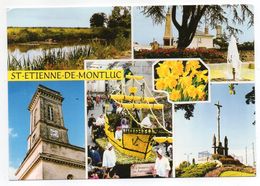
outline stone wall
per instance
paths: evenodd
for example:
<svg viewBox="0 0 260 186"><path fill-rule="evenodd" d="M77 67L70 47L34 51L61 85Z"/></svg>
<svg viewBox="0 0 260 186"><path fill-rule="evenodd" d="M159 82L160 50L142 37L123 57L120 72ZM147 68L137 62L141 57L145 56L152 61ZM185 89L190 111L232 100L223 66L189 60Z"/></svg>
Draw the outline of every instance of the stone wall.
<svg viewBox="0 0 260 186"><path fill-rule="evenodd" d="M43 174L42 169L43 171L43 165L42 161L38 161L40 162L35 163L32 168L33 169L30 169L22 179L25 180L42 180L43 178Z"/></svg>
<svg viewBox="0 0 260 186"><path fill-rule="evenodd" d="M54 180L52 179L59 180L66 180L68 176L68 175L72 175L72 179L86 179L85 170L85 169L80 168L76 167L72 167L72 166L55 163L53 162L43 161L43 179L46 180Z"/></svg>
<svg viewBox="0 0 260 186"><path fill-rule="evenodd" d="M68 158L78 161L86 162L85 161L85 152L79 149L82 149L80 148L75 146L75 147L68 145L67 146L63 145L64 146L57 144L48 142L44 142L43 145L44 153L53 154L58 156L62 156Z"/></svg>

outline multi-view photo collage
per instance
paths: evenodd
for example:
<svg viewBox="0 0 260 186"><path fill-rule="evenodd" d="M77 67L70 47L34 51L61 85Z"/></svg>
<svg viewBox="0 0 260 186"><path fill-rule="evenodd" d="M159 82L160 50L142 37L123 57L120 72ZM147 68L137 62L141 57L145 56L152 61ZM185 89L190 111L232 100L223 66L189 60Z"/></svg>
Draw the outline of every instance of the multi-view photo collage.
<svg viewBox="0 0 260 186"><path fill-rule="evenodd" d="M240 5L188 5L85 7L14 8L7 10L8 71L91 70L123 70L123 78L119 80L53 81L8 81L9 143L9 180L45 180L151 178L224 177L256 177L255 141L255 81L254 38L254 11L252 5Z"/></svg>

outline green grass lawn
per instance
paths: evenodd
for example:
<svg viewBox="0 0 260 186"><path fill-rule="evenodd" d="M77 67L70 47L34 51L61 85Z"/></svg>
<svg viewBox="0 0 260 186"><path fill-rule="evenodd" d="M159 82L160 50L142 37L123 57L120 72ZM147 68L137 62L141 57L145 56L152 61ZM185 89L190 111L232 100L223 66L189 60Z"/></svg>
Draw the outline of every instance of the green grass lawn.
<svg viewBox="0 0 260 186"><path fill-rule="evenodd" d="M221 173L220 177L251 177L255 176L255 174L242 172L236 171L226 171L222 173Z"/></svg>
<svg viewBox="0 0 260 186"><path fill-rule="evenodd" d="M214 81L226 81L227 79L227 64L225 63L226 64L222 63L224 64L211 64L207 65L210 67L210 72L211 80ZM255 77L254 76L254 69L250 69L249 66L249 64L243 64L241 70L241 76L242 80L247 81L254 81Z"/></svg>

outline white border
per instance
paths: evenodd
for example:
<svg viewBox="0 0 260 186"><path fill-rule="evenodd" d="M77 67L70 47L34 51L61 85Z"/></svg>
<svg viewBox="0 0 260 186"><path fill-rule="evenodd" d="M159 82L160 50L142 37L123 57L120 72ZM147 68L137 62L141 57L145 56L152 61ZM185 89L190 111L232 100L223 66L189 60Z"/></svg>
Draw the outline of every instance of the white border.
<svg viewBox="0 0 260 186"><path fill-rule="evenodd" d="M1 47L0 54L1 58L0 67L0 116L1 120L0 129L0 134L1 138L0 143L1 148L0 165L0 181L1 185L12 186L55 186L59 185L68 186L74 185L81 186L86 186L86 184L91 184L91 186L105 186L112 183L115 186L129 185L142 186L146 185L153 186L163 185L168 186L220 186L218 185L227 186L241 186L250 185L255 186L259 185L260 177L258 172L257 177L251 178L193 178L171 179L145 179L117 180L85 180L81 181L77 180L59 181L22 181L18 182L14 181L8 181L8 170L9 166L8 157L8 116L7 93L7 66L5 62L7 58L6 31L6 7L44 7L48 6L54 7L58 7L99 6L122 5L156 5L163 4L167 5L172 4L180 4L184 5L191 4L234 4L241 3L254 5L255 23L255 33L260 33L260 7L257 0L234 0L231 2L228 0L218 0L218 3L214 0L191 0L174 1L170 0L94 0L51 0L0 0L0 35L1 35L0 39ZM256 96L259 91L260 66L259 61L260 57L259 52L260 47L258 42L260 38L259 34L255 34L255 51L256 73L255 79L256 81ZM260 163L257 162L260 160L260 135L256 135L256 152L257 172L260 170ZM256 120L260 122L260 109L258 101L258 97L256 97ZM256 127L256 131L260 130L257 123Z"/></svg>

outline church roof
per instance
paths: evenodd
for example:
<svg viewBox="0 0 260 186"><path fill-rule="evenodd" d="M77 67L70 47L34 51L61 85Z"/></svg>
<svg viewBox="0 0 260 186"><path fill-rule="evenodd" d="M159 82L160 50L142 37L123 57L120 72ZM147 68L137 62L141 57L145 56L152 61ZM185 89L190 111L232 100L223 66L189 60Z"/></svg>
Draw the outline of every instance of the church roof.
<svg viewBox="0 0 260 186"><path fill-rule="evenodd" d="M48 96L52 98L53 99L54 99L58 100L63 101L64 98L63 98L61 93L52 89L49 88L40 84L39 84L36 91L35 92L32 98L30 104L29 102L28 110L30 110L34 102L37 97L37 96L42 95Z"/></svg>

